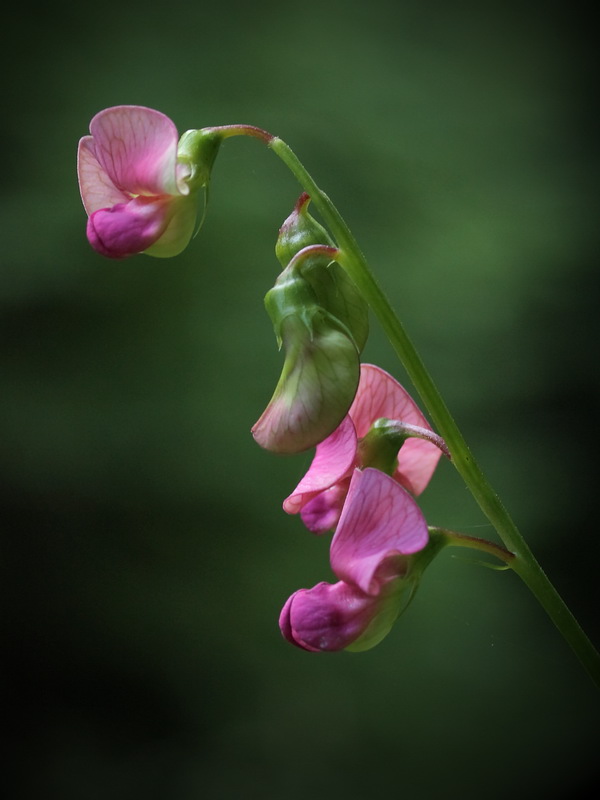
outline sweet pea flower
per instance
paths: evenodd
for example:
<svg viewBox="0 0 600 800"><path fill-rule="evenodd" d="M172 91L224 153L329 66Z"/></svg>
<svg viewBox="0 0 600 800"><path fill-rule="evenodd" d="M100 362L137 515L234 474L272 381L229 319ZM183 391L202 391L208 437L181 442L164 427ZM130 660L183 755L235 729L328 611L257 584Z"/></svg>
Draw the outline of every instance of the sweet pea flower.
<svg viewBox="0 0 600 800"><path fill-rule="evenodd" d="M334 585L323 581L310 589L300 589L289 598L281 612L279 623L283 636L291 643L313 653L346 649L360 651L373 647L388 633L394 621L413 596L420 573L419 568L413 569L411 555L421 552L428 543L428 528L420 510L410 494L391 477L376 469L353 470L343 510L331 544L330 559L332 570L339 579Z"/></svg>
<svg viewBox="0 0 600 800"><path fill-rule="evenodd" d="M78 174L81 197L88 216L87 235L89 242L96 251L109 258L123 258L141 252L160 257L175 256L183 250L192 236L196 223L198 182L195 178L193 165L187 160L178 159L178 132L173 122L165 115L155 110L139 106L118 106L103 110L94 116L90 124L90 135L80 139L78 151Z"/></svg>
<svg viewBox="0 0 600 800"><path fill-rule="evenodd" d="M283 503L284 510L290 514L300 513L305 526L314 533L323 533L334 528L340 518L354 469L366 466L360 444L375 422L382 418L401 421L408 428L415 428L423 438L409 437L401 446L392 474L393 480L418 496L426 487L436 467L445 444L434 434L422 413L405 389L389 374L375 365L362 364L358 389L348 413L336 430L317 446L314 458L307 472L294 490Z"/></svg>

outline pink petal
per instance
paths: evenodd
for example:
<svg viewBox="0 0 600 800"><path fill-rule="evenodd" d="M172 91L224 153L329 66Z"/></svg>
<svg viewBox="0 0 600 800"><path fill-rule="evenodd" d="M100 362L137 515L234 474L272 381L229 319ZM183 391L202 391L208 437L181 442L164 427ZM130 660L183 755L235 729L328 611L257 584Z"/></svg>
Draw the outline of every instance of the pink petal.
<svg viewBox="0 0 600 800"><path fill-rule="evenodd" d="M112 258L121 258L144 251L157 241L166 228L170 219L169 208L169 200L151 200L139 197L127 203L115 205L111 208L101 209L92 214L88 219L87 236L93 248L102 255Z"/></svg>
<svg viewBox="0 0 600 800"><path fill-rule="evenodd" d="M297 486L284 502L283 507L288 514L294 514L299 512L305 504L318 494L329 488L349 474L353 467L356 455L357 439L353 423L347 415L334 432L316 447L316 453L308 470Z"/></svg>
<svg viewBox="0 0 600 800"><path fill-rule="evenodd" d="M77 167L79 184L82 201L88 216L100 209L126 202L131 198L114 185L96 158L92 136L86 136L80 140L78 150Z"/></svg>
<svg viewBox="0 0 600 800"><path fill-rule="evenodd" d="M312 497L301 509L300 516L305 526L313 533L320 534L335 529L340 518L350 482L349 476L328 489Z"/></svg>
<svg viewBox="0 0 600 800"><path fill-rule="evenodd" d="M431 429L429 424L415 402L401 385L390 375L379 367L369 364L362 364L358 390L349 412L354 423L358 439L364 437L374 422L381 417L398 420ZM403 445L399 453L398 466L393 477L414 494L418 495L425 489L438 463L442 451L433 444L418 438L409 438Z"/></svg>
<svg viewBox="0 0 600 800"><path fill-rule="evenodd" d="M361 636L376 615L382 602L381 598L368 596L353 586L340 581L334 585L322 582L310 589L302 589L296 592L289 598L281 612L279 623L283 636L291 643L299 647L313 652L334 651L342 650Z"/></svg>
<svg viewBox="0 0 600 800"><path fill-rule="evenodd" d="M108 177L117 188L131 195L172 195L187 194L187 186L183 181L177 182L177 160L178 132L173 122L163 114L155 110L139 106L117 106L100 111L90 122L90 129L93 139L95 156Z"/></svg>
<svg viewBox="0 0 600 800"><path fill-rule="evenodd" d="M384 580L402 576L405 571L405 560L402 556L414 553L424 548L428 541L428 529L425 519L413 498L394 480L379 470L368 468L363 471L355 470L341 516L331 544L330 557L332 569L339 578L356 586L368 595L378 595Z"/></svg>

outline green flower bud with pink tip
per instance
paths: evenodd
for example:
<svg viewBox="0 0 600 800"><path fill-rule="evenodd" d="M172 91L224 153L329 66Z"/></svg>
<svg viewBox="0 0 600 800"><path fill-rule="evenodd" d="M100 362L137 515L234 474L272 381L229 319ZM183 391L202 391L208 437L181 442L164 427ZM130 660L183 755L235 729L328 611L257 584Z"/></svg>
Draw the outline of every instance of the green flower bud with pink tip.
<svg viewBox="0 0 600 800"><path fill-rule="evenodd" d="M279 345L285 349L284 366L275 391L266 409L252 429L255 440L264 448L279 453L297 453L314 446L328 436L339 424L346 414L355 394L360 374L359 354L352 337L344 325L320 305L310 285L292 264L280 276L275 286L266 296L265 303L272 320Z"/></svg>
<svg viewBox="0 0 600 800"><path fill-rule="evenodd" d="M369 328L368 317L368 305L345 270L335 260L337 253L331 238L325 229L308 212L310 197L305 193L300 196L293 211L281 226L276 246L276 254L283 267L295 260L302 275L309 283L316 294L319 304L343 323L352 335L358 350L362 352L367 340Z"/></svg>
<svg viewBox="0 0 600 800"><path fill-rule="evenodd" d="M275 248L276 255L282 267L285 268L298 252L306 247L313 245L326 245L334 248L334 242L324 227L317 222L308 212L308 207L310 203L310 196L304 192L299 198L292 212L286 219L281 226Z"/></svg>

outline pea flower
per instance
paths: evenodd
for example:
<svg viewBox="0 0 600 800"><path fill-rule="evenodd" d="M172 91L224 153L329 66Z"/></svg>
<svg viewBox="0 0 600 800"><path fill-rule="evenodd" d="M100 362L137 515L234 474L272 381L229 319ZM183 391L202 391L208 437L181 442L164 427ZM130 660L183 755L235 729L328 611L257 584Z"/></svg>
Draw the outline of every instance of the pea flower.
<svg viewBox="0 0 600 800"><path fill-rule="evenodd" d="M389 471L394 481L408 489L414 495L419 495L426 487L436 467L442 451L447 452L443 440L434 433L414 401L402 386L389 374L375 365L362 364L357 392L349 411L336 430L317 446L314 458L308 470L295 489L284 501L283 508L289 514L299 513L306 527L314 533L322 533L334 529L340 517L355 467L375 466L364 446L373 424L379 419L401 421L403 429L419 434L406 439L398 452L399 442L394 447Z"/></svg>
<svg viewBox="0 0 600 800"><path fill-rule="evenodd" d="M78 151L78 174L81 197L88 216L87 235L89 242L97 252L110 258L123 258L141 252L160 257L174 256L184 249L194 232L197 212L197 191L202 182L198 180L194 165L185 158L178 158L178 132L173 122L161 112L140 106L118 106L103 110L94 116L90 124L90 134L80 139Z"/></svg>
<svg viewBox="0 0 600 800"><path fill-rule="evenodd" d="M353 470L343 510L331 544L330 557L331 568L340 581L334 584L322 582L309 589L298 589L285 603L278 621L282 634L292 644L312 652L335 651L345 649L357 651L370 649L386 636L398 615L408 604L413 595L421 573L417 554L428 545L428 528L421 512L411 495L391 477L376 469Z"/></svg>

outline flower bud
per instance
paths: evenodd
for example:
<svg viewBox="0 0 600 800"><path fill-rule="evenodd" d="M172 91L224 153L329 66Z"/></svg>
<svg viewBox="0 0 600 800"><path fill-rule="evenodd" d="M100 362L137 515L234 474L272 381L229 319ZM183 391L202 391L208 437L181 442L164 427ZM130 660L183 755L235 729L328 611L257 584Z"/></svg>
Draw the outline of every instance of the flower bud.
<svg viewBox="0 0 600 800"><path fill-rule="evenodd" d="M307 193L303 193L298 200L294 209L281 226L275 248L276 256L284 269L299 251L310 245L321 245L334 246L334 242L326 231L308 212L308 206L310 202L310 197Z"/></svg>
<svg viewBox="0 0 600 800"><path fill-rule="evenodd" d="M308 212L310 197L305 193L300 196L293 211L281 226L276 246L276 255L283 267L297 262L303 276L310 284L318 298L320 305L344 323L353 336L358 350L362 352L368 336L368 307L352 280L343 268L335 259L338 253L329 234Z"/></svg>
<svg viewBox="0 0 600 800"><path fill-rule="evenodd" d="M274 287L266 296L265 303L272 320L279 346L283 345L285 352L284 366L275 391L268 406L252 430L255 439L263 448L280 453L300 452L314 446L324 439L340 424L353 400L357 388L360 373L359 354L352 338L343 324L319 305L310 286L296 270L286 269Z"/></svg>

